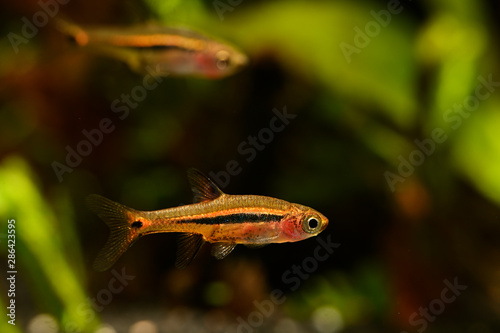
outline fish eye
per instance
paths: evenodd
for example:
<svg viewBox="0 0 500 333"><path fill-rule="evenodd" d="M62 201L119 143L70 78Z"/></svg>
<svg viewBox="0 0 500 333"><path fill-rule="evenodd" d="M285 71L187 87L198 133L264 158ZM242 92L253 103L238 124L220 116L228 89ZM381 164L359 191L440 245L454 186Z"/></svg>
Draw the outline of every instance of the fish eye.
<svg viewBox="0 0 500 333"><path fill-rule="evenodd" d="M304 231L308 233L314 233L318 231L319 228L320 230L321 224L321 223L319 219L314 216L309 216L304 219L302 225Z"/></svg>
<svg viewBox="0 0 500 333"><path fill-rule="evenodd" d="M216 57L216 65L217 69L222 70L224 70L228 68L230 64L230 56L228 52L224 50L220 50L222 51L217 52Z"/></svg>

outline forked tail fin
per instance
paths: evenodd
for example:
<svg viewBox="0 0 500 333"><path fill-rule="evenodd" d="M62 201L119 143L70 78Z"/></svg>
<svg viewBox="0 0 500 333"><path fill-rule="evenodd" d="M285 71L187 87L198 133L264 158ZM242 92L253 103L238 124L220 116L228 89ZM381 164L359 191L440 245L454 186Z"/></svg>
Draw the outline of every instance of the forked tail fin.
<svg viewBox="0 0 500 333"><path fill-rule="evenodd" d="M110 236L94 262L93 268L98 271L104 271L110 268L119 258L132 244L140 235L137 229L132 227L138 211L132 209L112 201L99 195L93 194L88 196L86 201L88 208L97 214L108 226L110 230Z"/></svg>

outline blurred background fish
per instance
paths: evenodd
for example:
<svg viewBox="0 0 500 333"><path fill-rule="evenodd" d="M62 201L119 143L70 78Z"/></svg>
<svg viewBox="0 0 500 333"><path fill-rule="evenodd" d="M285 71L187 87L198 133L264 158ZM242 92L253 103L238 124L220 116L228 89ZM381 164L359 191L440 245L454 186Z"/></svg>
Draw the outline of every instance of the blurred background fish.
<svg viewBox="0 0 500 333"><path fill-rule="evenodd" d="M141 73L147 73L153 71L156 76L188 76L212 79L217 79L232 75L248 64L248 58L242 52L225 42L214 39L186 27L166 27L151 23L129 27L105 27L83 28L62 18L56 17L54 21L57 28L62 32L66 34L78 45L87 47L120 60L128 64L132 70Z"/></svg>

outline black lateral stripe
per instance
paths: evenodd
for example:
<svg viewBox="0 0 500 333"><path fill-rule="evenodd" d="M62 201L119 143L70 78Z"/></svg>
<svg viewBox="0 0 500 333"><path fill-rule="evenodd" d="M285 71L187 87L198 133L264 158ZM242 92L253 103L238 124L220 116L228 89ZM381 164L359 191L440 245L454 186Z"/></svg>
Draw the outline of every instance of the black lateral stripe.
<svg viewBox="0 0 500 333"><path fill-rule="evenodd" d="M125 48L133 50L147 50L156 51L175 50L183 50L187 52L194 51L196 50L194 50L185 48L180 46L172 45L166 45L158 44L158 45L138 46L128 45L130 46L122 46Z"/></svg>
<svg viewBox="0 0 500 333"><path fill-rule="evenodd" d="M234 223L257 222L276 222L280 221L283 217L283 215L267 214L259 214L243 213L238 214L234 214L224 215L212 217L206 217L190 219L183 219L178 222L183 223L208 224L229 224Z"/></svg>

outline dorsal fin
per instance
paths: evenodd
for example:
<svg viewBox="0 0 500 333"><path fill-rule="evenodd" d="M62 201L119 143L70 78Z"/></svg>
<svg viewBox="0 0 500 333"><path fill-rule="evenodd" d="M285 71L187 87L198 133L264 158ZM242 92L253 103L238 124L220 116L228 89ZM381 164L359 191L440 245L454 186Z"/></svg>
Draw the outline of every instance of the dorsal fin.
<svg viewBox="0 0 500 333"><path fill-rule="evenodd" d="M213 200L219 197L224 194L217 186L214 182L200 171L191 167L187 172L189 181L194 195L194 201L195 203Z"/></svg>

